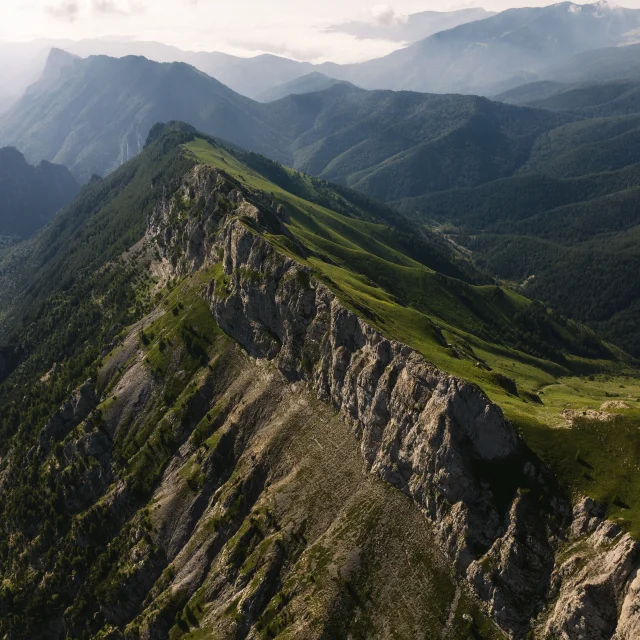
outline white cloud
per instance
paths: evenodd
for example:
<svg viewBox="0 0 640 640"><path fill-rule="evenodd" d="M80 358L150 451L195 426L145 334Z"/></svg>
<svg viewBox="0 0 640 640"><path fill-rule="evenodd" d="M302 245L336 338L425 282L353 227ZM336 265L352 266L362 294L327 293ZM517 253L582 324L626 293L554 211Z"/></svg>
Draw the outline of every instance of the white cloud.
<svg viewBox="0 0 640 640"><path fill-rule="evenodd" d="M127 16L144 11L146 7L138 0L58 0L55 2L50 2L43 7L46 13L58 19L74 22L83 14L89 15L92 12L100 14L110 14L123 16Z"/></svg>
<svg viewBox="0 0 640 640"><path fill-rule="evenodd" d="M377 5L371 8L371 14L374 24L387 27L405 24L408 20L408 15L402 13L398 13L393 7L387 4L380 4L382 5Z"/></svg>
<svg viewBox="0 0 640 640"><path fill-rule="evenodd" d="M107 13L125 15L129 15L144 11L145 7L139 2L135 0L92 0L92 5L95 10L101 13Z"/></svg>
<svg viewBox="0 0 640 640"><path fill-rule="evenodd" d="M77 0L62 0L54 4L49 4L45 6L45 11L54 17L59 19L73 21L76 19L80 10L80 6Z"/></svg>

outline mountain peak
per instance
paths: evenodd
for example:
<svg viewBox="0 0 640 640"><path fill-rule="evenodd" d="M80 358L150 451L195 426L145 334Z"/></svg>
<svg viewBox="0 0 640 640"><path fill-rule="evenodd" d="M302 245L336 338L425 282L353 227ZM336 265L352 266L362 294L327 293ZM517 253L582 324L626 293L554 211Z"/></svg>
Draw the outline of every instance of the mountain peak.
<svg viewBox="0 0 640 640"><path fill-rule="evenodd" d="M27 162L23 154L14 146L8 146L0 148L0 167L6 168L10 166L14 167L17 166L27 166Z"/></svg>
<svg viewBox="0 0 640 640"><path fill-rule="evenodd" d="M31 165L20 151L12 146L0 148L0 236L11 236L24 239L30 236L49 221L55 212L62 207L67 205L81 188L66 167L42 161L37 166Z"/></svg>
<svg viewBox="0 0 640 640"><path fill-rule="evenodd" d="M0 157L11 157L13 158L24 157L22 153L14 146L8 145L10 146L0 147Z"/></svg>
<svg viewBox="0 0 640 640"><path fill-rule="evenodd" d="M64 68L72 64L76 60L80 59L80 57L61 49L53 47L50 51L45 66L44 75L56 75Z"/></svg>

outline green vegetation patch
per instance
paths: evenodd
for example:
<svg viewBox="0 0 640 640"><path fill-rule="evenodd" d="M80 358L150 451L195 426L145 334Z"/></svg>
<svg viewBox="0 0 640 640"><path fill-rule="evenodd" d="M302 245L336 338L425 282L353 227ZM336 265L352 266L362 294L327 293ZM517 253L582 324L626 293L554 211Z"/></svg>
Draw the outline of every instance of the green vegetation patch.
<svg viewBox="0 0 640 640"><path fill-rule="evenodd" d="M637 411L631 411L626 414L618 414L613 420L603 421L577 416L570 427L550 429L542 426L534 421L519 420L517 424L528 444L543 461L548 464L562 482L576 491L606 505L608 517L617 522L626 530L636 537L640 537L640 417Z"/></svg>

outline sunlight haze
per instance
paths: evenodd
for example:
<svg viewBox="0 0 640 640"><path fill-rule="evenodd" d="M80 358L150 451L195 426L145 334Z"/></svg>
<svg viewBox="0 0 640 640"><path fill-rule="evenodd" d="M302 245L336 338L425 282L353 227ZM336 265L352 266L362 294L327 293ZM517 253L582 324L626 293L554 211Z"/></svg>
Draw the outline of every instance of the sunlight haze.
<svg viewBox="0 0 640 640"><path fill-rule="evenodd" d="M489 0L484 4L464 2L430 2L422 0L400 0L390 3L381 3L364 0L326 0L320 3L299 2L295 0L238 0L232 3L208 0L68 0L4 0L0 39L6 41L26 41L40 38L55 39L109 38L157 41L187 50L220 51L242 56L269 53L312 62L356 62L385 55L403 44L382 39L358 39L352 35L327 28L349 21L387 25L405 22L409 14L424 11L447 11L480 6L489 11L497 11L518 5L506 0ZM548 3L535 1L523 4L541 6ZM625 6L639 6L640 2L628 1Z"/></svg>

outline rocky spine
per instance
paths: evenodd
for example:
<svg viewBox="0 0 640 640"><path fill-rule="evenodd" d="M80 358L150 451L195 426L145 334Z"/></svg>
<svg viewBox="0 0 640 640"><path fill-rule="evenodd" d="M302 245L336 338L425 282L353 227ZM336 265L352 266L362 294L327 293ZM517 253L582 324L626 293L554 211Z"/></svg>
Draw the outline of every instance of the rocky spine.
<svg viewBox="0 0 640 640"><path fill-rule="evenodd" d="M554 493L544 470L530 453L500 411L479 388L437 370L412 349L388 339L346 307L330 289L315 278L309 269L278 251L259 233L268 229L289 236L281 221L287 214L256 193L242 193L228 177L203 166L196 167L181 195L213 211L220 196L234 203L235 212L223 218L202 214L199 220L188 219L176 228L172 202L163 204L149 230L167 259L181 245L183 260L174 266L179 274L221 261L225 277L209 284L205 293L219 326L254 357L274 362L290 382L304 380L321 399L331 403L358 438L362 455L369 470L407 494L430 519L441 547L502 628L514 637L523 637L532 624L541 637L631 639L638 632L638 545L601 517L583 524L585 503L580 503L572 515L567 499L556 493L543 507L533 498ZM592 561L578 572L579 556L572 552L582 540Z"/></svg>
<svg viewBox="0 0 640 640"><path fill-rule="evenodd" d="M235 214L223 220L203 215L200 221L187 220L177 235L171 225L172 205L164 205L151 229L165 255L178 242L183 243L185 260L176 270L191 270L221 260L226 278L210 285L205 293L219 326L254 357L273 361L289 381L305 380L322 400L331 402L359 440L361 451L369 470L407 494L429 517L443 549L501 627L514 637L522 637L533 623L541 637L633 639L640 626L638 603L638 544L605 519L590 501L579 502L571 515L567 501L556 495L542 512L530 494L551 492L544 470L530 455L498 407L475 386L440 372L410 348L387 339L349 309L305 267L274 249L258 231L278 225L280 234L289 235L280 223L286 212L260 199L260 194L244 194L223 174L202 166L193 169L186 196L214 204L221 193L236 205ZM576 549L588 548L589 565L577 571L583 557Z"/></svg>

